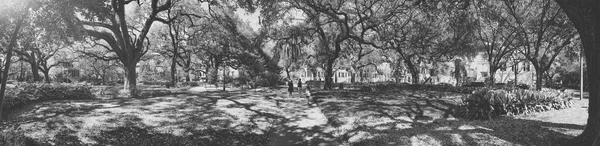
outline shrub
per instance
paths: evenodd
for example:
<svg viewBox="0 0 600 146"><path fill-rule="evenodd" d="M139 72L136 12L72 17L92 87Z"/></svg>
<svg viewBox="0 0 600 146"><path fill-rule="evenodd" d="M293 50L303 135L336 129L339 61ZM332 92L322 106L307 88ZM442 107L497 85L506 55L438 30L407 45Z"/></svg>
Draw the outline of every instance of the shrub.
<svg viewBox="0 0 600 146"><path fill-rule="evenodd" d="M12 131L5 131L0 133L0 145L5 146L24 146L39 145L36 141L29 137L26 137L23 133Z"/></svg>
<svg viewBox="0 0 600 146"><path fill-rule="evenodd" d="M548 89L540 91L526 90L521 89L511 90L497 89L483 88L470 95L463 99L463 104L458 107L454 112L455 116L471 119L489 119L503 115L511 115L526 114L534 112L538 112L568 108L572 105L571 97L557 90Z"/></svg>
<svg viewBox="0 0 600 146"><path fill-rule="evenodd" d="M159 85L163 86L171 82L167 81L143 81L142 83L145 85Z"/></svg>
<svg viewBox="0 0 600 146"><path fill-rule="evenodd" d="M90 99L94 98L94 96L91 91L91 87L89 86L61 85L41 84L43 85L34 85L37 90L37 91L35 95L38 99L39 100L56 100L77 99ZM33 86L28 86L31 87L35 87Z"/></svg>
<svg viewBox="0 0 600 146"><path fill-rule="evenodd" d="M194 81L189 81L191 82L182 82L181 81L180 86L186 87L190 87L199 86L199 84L198 83Z"/></svg>
<svg viewBox="0 0 600 146"><path fill-rule="evenodd" d="M103 87L101 86L97 86L93 88L92 87L93 92L97 97L110 98L115 98L119 96L119 90L122 89L114 86L107 86Z"/></svg>
<svg viewBox="0 0 600 146"><path fill-rule="evenodd" d="M359 90L368 92L381 91L387 91L408 90L426 90L430 91L449 92L468 94L470 94L474 91L480 88L481 87L455 87L451 85L447 84L429 85L418 84L396 83L374 83L372 84L365 84L360 87L359 86Z"/></svg>
<svg viewBox="0 0 600 146"><path fill-rule="evenodd" d="M142 90L138 92L138 96L136 97L143 98L156 97L163 96L171 94L171 91L167 90Z"/></svg>
<svg viewBox="0 0 600 146"><path fill-rule="evenodd" d="M278 74L266 72L258 75L253 78L253 83L255 87L274 87L280 85L285 85L286 83Z"/></svg>
<svg viewBox="0 0 600 146"><path fill-rule="evenodd" d="M526 84L519 84L515 87L522 89L530 89L530 86Z"/></svg>
<svg viewBox="0 0 600 146"><path fill-rule="evenodd" d="M92 94L91 87L87 86L75 85L47 84L20 84L14 88L10 88L6 90L5 98L4 109L10 109L21 106L33 101L56 100L81 99L91 99L95 96Z"/></svg>

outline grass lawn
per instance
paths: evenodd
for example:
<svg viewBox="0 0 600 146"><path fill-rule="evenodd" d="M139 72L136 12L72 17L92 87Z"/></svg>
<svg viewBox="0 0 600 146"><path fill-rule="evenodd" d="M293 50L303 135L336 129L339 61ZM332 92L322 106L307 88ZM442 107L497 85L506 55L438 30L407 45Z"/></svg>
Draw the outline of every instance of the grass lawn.
<svg viewBox="0 0 600 146"><path fill-rule="evenodd" d="M16 130L23 131L27 137L31 137L43 143L85 145L93 144L134 145L169 145L173 142L180 142L176 145L311 145L318 143L331 144L334 138L325 134L319 127L325 127L326 119L320 112L317 107L306 106L306 100L298 98L281 98L288 95L282 89L274 91L270 90L256 91L232 91L228 92L214 91L194 92L190 89L189 93L143 99L121 99L53 101L38 103L26 107L4 124L4 130ZM163 139L162 143L146 143L138 141L147 141L152 139ZM119 139L127 136L132 138L128 139Z"/></svg>
<svg viewBox="0 0 600 146"><path fill-rule="evenodd" d="M317 106L309 106L303 98L289 98L285 88L229 91L223 92L203 87L194 87L182 92L165 96L142 99L129 99L125 98L90 100L51 101L32 104L15 111L9 116L10 120L5 122L3 127L4 131L22 131L25 135L43 143L61 145L243 145L429 145L552 145L560 139L569 138L580 133L585 123L586 109L581 108L587 101L578 101L572 109L553 111L513 117L504 117L488 121L472 121L453 118L451 114L452 108L464 95L460 94L423 91L407 91L374 93L343 90L321 91L312 93L319 101ZM301 97L296 92L294 97ZM567 115L572 117L559 118Z"/></svg>
<svg viewBox="0 0 600 146"><path fill-rule="evenodd" d="M381 93L369 93L353 91L349 92L341 92L330 91L317 94L325 97L321 106L323 113L328 117L330 125L327 130L340 139L350 145L555 145L565 139L573 137L582 132L587 116L586 108L582 108L588 100L581 101L577 100L571 109L552 111L512 117L507 116L487 121L456 119L450 114L455 104L460 102L459 95L453 95L449 93L441 93L417 91L408 91Z"/></svg>

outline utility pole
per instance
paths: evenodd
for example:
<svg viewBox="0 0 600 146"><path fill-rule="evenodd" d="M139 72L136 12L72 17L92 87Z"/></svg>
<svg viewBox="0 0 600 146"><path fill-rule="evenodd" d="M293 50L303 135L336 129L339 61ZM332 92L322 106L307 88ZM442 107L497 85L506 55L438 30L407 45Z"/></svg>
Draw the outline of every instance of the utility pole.
<svg viewBox="0 0 600 146"><path fill-rule="evenodd" d="M226 84L226 67L223 67L223 81L222 79L223 83L223 89L221 90L226 91L226 86L225 88Z"/></svg>
<svg viewBox="0 0 600 146"><path fill-rule="evenodd" d="M579 53L579 57L580 69L580 100L584 99L583 98L584 82L584 78L583 61L583 49L581 49Z"/></svg>

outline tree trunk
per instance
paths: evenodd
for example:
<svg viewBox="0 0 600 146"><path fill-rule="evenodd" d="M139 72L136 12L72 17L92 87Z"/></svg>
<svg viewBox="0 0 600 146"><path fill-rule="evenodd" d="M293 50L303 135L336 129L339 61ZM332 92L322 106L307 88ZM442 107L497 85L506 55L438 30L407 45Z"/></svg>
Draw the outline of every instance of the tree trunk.
<svg viewBox="0 0 600 146"><path fill-rule="evenodd" d="M600 4L596 1L586 1L580 0L576 1L564 0L555 0L567 15L579 33L582 43L587 63L589 86L589 98L588 117L587 124L583 132L578 136L572 140L570 145L599 145L600 120L600 101L598 97L600 94L600 90L597 89L600 87L600 59L596 59L600 56L600 36L600 24L600 13Z"/></svg>
<svg viewBox="0 0 600 146"><path fill-rule="evenodd" d="M41 78L39 74L39 70L35 56L35 54L31 53L31 57L29 58L28 63L30 64L33 77L33 81L36 82L37 82L41 81Z"/></svg>
<svg viewBox="0 0 600 146"><path fill-rule="evenodd" d="M498 69L497 67L490 66L489 71L489 83L490 85L494 85L495 83L495 75Z"/></svg>
<svg viewBox="0 0 600 146"><path fill-rule="evenodd" d="M50 83L51 82L49 74L49 69L45 69L47 70L42 70L43 73L45 78L46 83Z"/></svg>
<svg viewBox="0 0 600 146"><path fill-rule="evenodd" d="M223 83L222 90L225 91L226 91L226 76L227 72L226 74L226 69L224 66L223 71L223 77L222 81Z"/></svg>
<svg viewBox="0 0 600 146"><path fill-rule="evenodd" d="M128 63L124 63L126 74L126 81L128 81L124 84L127 84L127 88L129 92L129 96L135 98L137 97L137 89L136 78L137 80L136 65L138 63L132 62L126 62Z"/></svg>
<svg viewBox="0 0 600 146"><path fill-rule="evenodd" d="M174 54L172 58L171 69L171 85L174 86L175 86L177 81L175 80L177 80L176 75L177 70L176 67L177 67L176 60L176 54L178 53L178 49L176 48L174 48Z"/></svg>
<svg viewBox="0 0 600 146"><path fill-rule="evenodd" d="M213 85L218 86L218 69L220 65L220 63L215 62L214 66L210 68L210 70L208 74L207 73L207 77L208 79L210 84L215 84Z"/></svg>
<svg viewBox="0 0 600 146"><path fill-rule="evenodd" d="M364 77L364 71L361 69L359 72L359 78L360 82L365 82L364 79L363 75Z"/></svg>
<svg viewBox="0 0 600 146"><path fill-rule="evenodd" d="M20 71L18 76L17 79L20 83L21 82L25 81L25 72L23 66L23 62L20 61L19 68L20 66Z"/></svg>
<svg viewBox="0 0 600 146"><path fill-rule="evenodd" d="M598 134L600 130L600 101L597 97L600 95L599 90L597 90L600 85L600 77L597 76L600 75L600 68L597 67L600 66L600 60L594 59L600 56L598 51L593 49L600 48L600 37L593 38L593 36L581 35L582 42L584 45L585 50L585 54L588 70L587 70L589 85L589 96L588 117L587 124L583 132L578 136L571 141L580 145L598 145ZM595 35L600 35L599 28L594 30Z"/></svg>
<svg viewBox="0 0 600 146"><path fill-rule="evenodd" d="M406 60L404 61L407 66L408 69L411 74L412 78L412 83L415 84L419 84L419 77L420 77L418 68L414 65L415 64L411 62L413 61Z"/></svg>
<svg viewBox="0 0 600 146"><path fill-rule="evenodd" d="M456 85L457 87L462 85L461 83L462 79L461 81L462 76L461 71L461 61L462 60L459 59L455 60L454 76L456 81Z"/></svg>
<svg viewBox="0 0 600 146"><path fill-rule="evenodd" d="M128 81L127 70L125 66L124 68L125 74L123 80L124 85L123 83L124 88L122 89L127 90L129 89L129 85Z"/></svg>
<svg viewBox="0 0 600 146"><path fill-rule="evenodd" d="M10 41L6 49L6 55L4 68L2 71L2 75L0 87L0 122L3 121L2 115L4 106L5 93L6 89L6 83L8 79L9 70L11 65L11 59L13 55L13 49L16 44L17 38L24 20L28 11L25 11L25 13L18 21L14 30L10 36Z"/></svg>
<svg viewBox="0 0 600 146"><path fill-rule="evenodd" d="M105 70L102 74L101 79L102 85L106 85L106 75Z"/></svg>
<svg viewBox="0 0 600 146"><path fill-rule="evenodd" d="M351 79L351 83L355 83L356 81L356 77L355 77L356 75L353 70L351 73L350 71Z"/></svg>
<svg viewBox="0 0 600 146"><path fill-rule="evenodd" d="M191 80L190 73L189 72L190 70L189 69L185 69L184 71L185 75L186 79L185 77L186 82L190 82Z"/></svg>
<svg viewBox="0 0 600 146"><path fill-rule="evenodd" d="M535 85L536 85L535 89L538 91L540 91L542 88L543 81L544 79L544 75L543 71L540 67L534 66L536 71L536 81Z"/></svg>
<svg viewBox="0 0 600 146"><path fill-rule="evenodd" d="M209 77L210 71L211 71L209 66L211 65L207 65L207 68L205 68L205 72L204 77L205 75L205 81L206 83L210 83L209 78L210 80L210 75Z"/></svg>
<svg viewBox="0 0 600 146"><path fill-rule="evenodd" d="M516 63L513 68L514 78L514 86L516 87L518 84L518 72L519 74L518 70L518 66Z"/></svg>
<svg viewBox="0 0 600 146"><path fill-rule="evenodd" d="M331 90L333 86L333 64L335 60L336 59L328 59L326 65L325 77L325 81L323 89L326 90Z"/></svg>

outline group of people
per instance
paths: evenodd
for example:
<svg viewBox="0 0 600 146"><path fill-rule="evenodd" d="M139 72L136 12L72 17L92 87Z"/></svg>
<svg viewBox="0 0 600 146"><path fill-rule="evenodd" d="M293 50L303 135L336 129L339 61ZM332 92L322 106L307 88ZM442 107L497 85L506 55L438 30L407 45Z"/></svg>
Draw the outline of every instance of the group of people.
<svg viewBox="0 0 600 146"><path fill-rule="evenodd" d="M294 92L294 86L293 81L292 79L288 79L287 81L288 87L289 96L292 97L292 93ZM302 89L302 82L300 78L297 81L297 85L299 93L301 93Z"/></svg>
<svg viewBox="0 0 600 146"><path fill-rule="evenodd" d="M308 105L310 105L313 99L311 96L310 89L309 85L308 87L307 85L305 90L304 88L303 90L302 85L302 81L300 78L297 80L297 84L298 94L299 92L302 97L302 95L306 96ZM294 92L294 84L292 79L288 79L287 81L289 97L293 97L292 93Z"/></svg>

